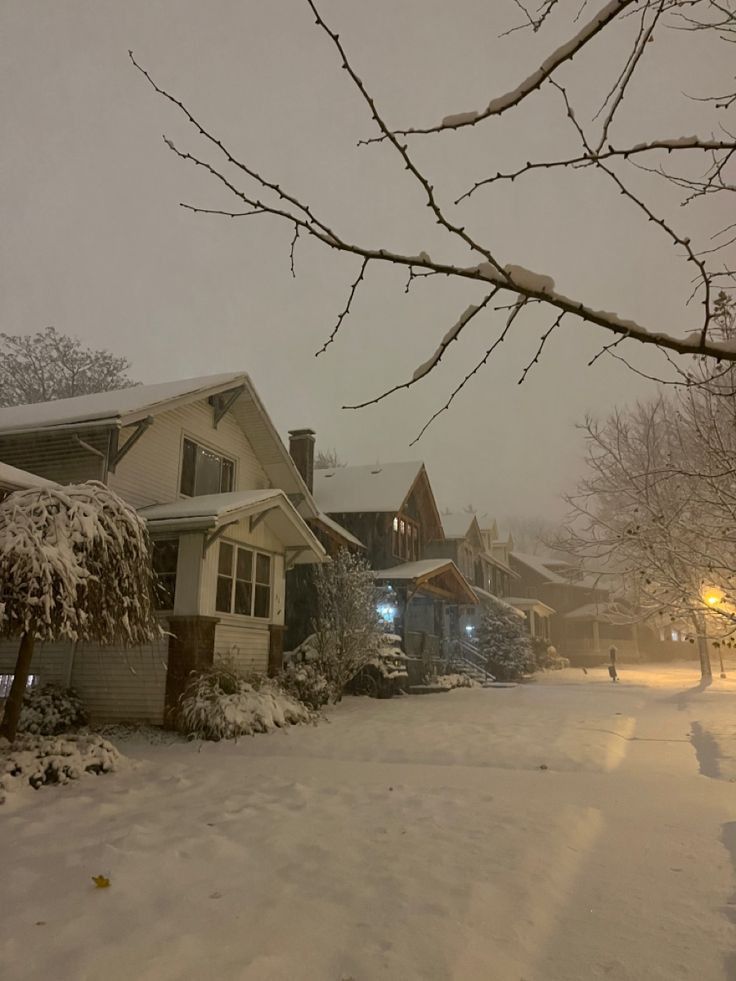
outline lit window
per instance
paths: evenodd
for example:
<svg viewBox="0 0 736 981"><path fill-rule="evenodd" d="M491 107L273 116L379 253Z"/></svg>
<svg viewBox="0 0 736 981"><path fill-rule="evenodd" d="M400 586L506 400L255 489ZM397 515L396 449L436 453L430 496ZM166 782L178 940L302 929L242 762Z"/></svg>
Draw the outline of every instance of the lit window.
<svg viewBox="0 0 736 981"><path fill-rule="evenodd" d="M152 544L152 566L157 579L156 608L163 610L170 610L174 608L178 554L178 538L154 540Z"/></svg>
<svg viewBox="0 0 736 981"><path fill-rule="evenodd" d="M0 699L4 699L9 696L14 677L14 674L0 674ZM39 675L29 675L26 688L31 688L37 684L39 680Z"/></svg>
<svg viewBox="0 0 736 981"><path fill-rule="evenodd" d="M270 618L271 608L271 594L272 560L270 555L221 541L219 548L215 606L217 612L231 613L265 619Z"/></svg>
<svg viewBox="0 0 736 981"><path fill-rule="evenodd" d="M229 492L233 490L234 474L234 465L233 461L197 444L189 439L184 439L183 446L180 491L184 496L196 496Z"/></svg>
<svg viewBox="0 0 736 981"><path fill-rule="evenodd" d="M399 528L399 521L398 517L394 517L393 522L393 532L397 532Z"/></svg>

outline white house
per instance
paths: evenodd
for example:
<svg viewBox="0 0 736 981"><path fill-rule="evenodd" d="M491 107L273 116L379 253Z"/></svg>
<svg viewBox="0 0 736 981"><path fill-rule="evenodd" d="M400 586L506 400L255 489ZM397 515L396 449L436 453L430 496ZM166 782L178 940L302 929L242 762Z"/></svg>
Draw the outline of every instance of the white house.
<svg viewBox="0 0 736 981"><path fill-rule="evenodd" d="M246 374L229 373L0 410L0 456L6 476L19 467L59 483L101 479L146 517L154 546L154 564L163 586L161 618L166 633L159 643L139 650L101 649L65 643L42 645L34 657L33 672L41 679L77 688L93 716L107 720L144 720L159 724L175 704L190 671L224 657L241 669L262 672L279 668L283 641L286 571L295 564L322 562L326 554L307 522L319 522L319 513L307 487ZM16 644L1 643L0 678L13 670Z"/></svg>

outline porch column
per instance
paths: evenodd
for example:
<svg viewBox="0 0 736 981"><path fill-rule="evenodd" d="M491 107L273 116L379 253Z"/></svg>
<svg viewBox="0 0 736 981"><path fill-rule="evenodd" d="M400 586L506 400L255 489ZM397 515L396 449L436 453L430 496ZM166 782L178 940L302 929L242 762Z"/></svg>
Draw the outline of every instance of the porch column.
<svg viewBox="0 0 736 981"><path fill-rule="evenodd" d="M269 624L269 631L268 676L273 677L277 675L282 671L283 663L284 639L285 627L279 624Z"/></svg>
<svg viewBox="0 0 736 981"><path fill-rule="evenodd" d="M593 643L593 647L594 653L600 653L600 647L599 624L597 620L593 620L592 623Z"/></svg>
<svg viewBox="0 0 736 981"><path fill-rule="evenodd" d="M220 618L203 616L173 616L168 618L170 633L168 645L168 665L166 678L164 724L166 728L176 728L176 715L180 698L184 691L191 673L212 666L214 659L215 628Z"/></svg>

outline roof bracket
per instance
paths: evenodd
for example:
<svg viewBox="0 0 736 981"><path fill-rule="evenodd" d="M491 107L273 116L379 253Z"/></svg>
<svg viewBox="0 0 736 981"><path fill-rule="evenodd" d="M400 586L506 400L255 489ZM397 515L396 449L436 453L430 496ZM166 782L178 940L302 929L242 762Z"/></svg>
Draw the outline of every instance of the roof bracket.
<svg viewBox="0 0 736 981"><path fill-rule="evenodd" d="M226 531L231 525L239 523L238 520L228 522L217 527L214 531L209 534L204 536L203 543L203 558L209 549Z"/></svg>
<svg viewBox="0 0 736 981"><path fill-rule="evenodd" d="M217 428L218 424L233 405L238 398L244 391L246 386L243 384L236 388L213 396L210 399L214 412L214 428Z"/></svg>
<svg viewBox="0 0 736 981"><path fill-rule="evenodd" d="M114 472L118 463L120 462L133 446L142 436L147 429L153 424L154 420L152 416L148 416L137 423L134 431L122 446L119 446L110 460L108 467L110 471Z"/></svg>
<svg viewBox="0 0 736 981"><path fill-rule="evenodd" d="M290 571L294 566L299 556L310 549L306 547L299 546L295 547L287 547L285 551L286 552L285 561L285 572Z"/></svg>
<svg viewBox="0 0 736 981"><path fill-rule="evenodd" d="M272 506L265 508L257 514L251 516L249 520L249 529L251 533L268 514L270 511L279 510L279 505L272 505Z"/></svg>

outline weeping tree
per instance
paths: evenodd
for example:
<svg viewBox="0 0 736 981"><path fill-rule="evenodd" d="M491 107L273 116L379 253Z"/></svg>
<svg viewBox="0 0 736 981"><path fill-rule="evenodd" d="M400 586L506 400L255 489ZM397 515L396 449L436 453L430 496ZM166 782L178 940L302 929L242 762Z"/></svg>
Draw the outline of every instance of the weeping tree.
<svg viewBox="0 0 736 981"><path fill-rule="evenodd" d="M161 634L154 613L154 580L146 524L130 506L100 482L90 481L85 484L15 491L0 503L0 638L19 638L19 647L12 685L5 707L0 733L11 741L15 736L36 641L47 642L63 640L129 647L151 642Z"/></svg>

